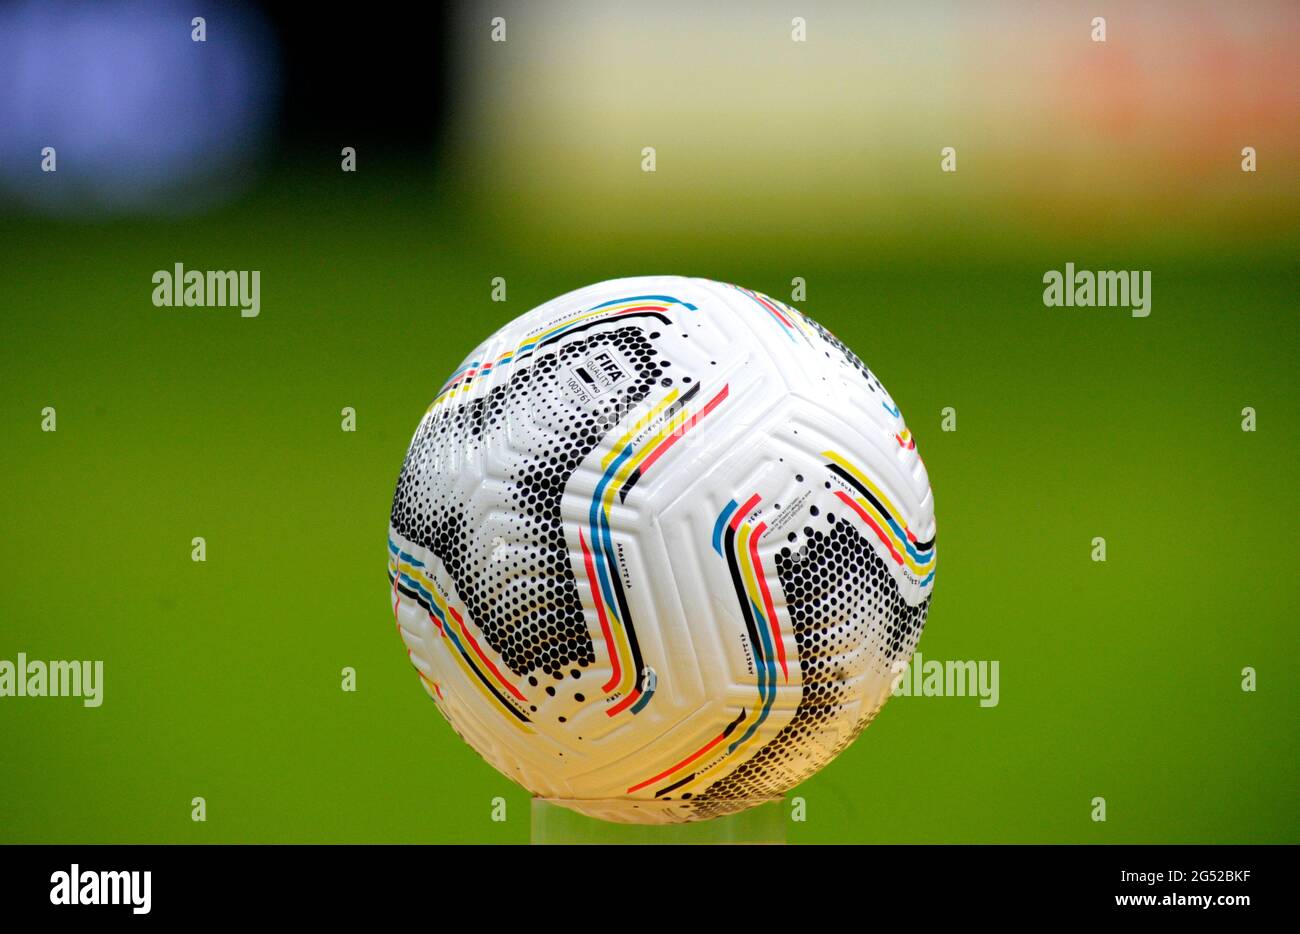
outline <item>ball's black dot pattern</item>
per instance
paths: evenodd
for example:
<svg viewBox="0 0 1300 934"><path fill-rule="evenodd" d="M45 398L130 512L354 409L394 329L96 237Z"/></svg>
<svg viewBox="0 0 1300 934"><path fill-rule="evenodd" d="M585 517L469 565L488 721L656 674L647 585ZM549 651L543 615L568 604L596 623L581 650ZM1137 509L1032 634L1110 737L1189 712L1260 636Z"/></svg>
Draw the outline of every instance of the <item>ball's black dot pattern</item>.
<svg viewBox="0 0 1300 934"><path fill-rule="evenodd" d="M806 547L795 552L782 548L774 560L798 648L803 693L794 716L763 748L726 776L711 784L695 801L701 817L716 816L736 809L728 801L776 797L804 780L846 747L873 718L879 706L868 705L852 729L843 729L842 711L853 684L873 667L876 673L892 679L892 664L897 657L910 658L922 633L930 599L909 607L886 563L851 522L828 522L825 528L810 529Z"/></svg>
<svg viewBox="0 0 1300 934"><path fill-rule="evenodd" d="M801 315L802 320L808 324L821 338L839 352L845 362L859 372L865 381L869 390L873 392L878 392L884 396L888 396L879 380L855 353L829 331L809 316Z"/></svg>
<svg viewBox="0 0 1300 934"><path fill-rule="evenodd" d="M475 627L516 676L541 671L558 679L596 661L561 522L561 497L573 472L629 410L645 397L662 374L663 362L639 326L626 325L571 340L515 366L508 380L478 398L433 409L422 422L409 449L399 477L390 517L395 532L430 551L447 569ZM615 347L633 370L632 377L594 402L584 402L564 387L571 369L598 348ZM509 508L491 511L493 520L506 515L509 527L487 522L484 509L470 509L471 501L484 481L489 452L493 461L506 463Z"/></svg>

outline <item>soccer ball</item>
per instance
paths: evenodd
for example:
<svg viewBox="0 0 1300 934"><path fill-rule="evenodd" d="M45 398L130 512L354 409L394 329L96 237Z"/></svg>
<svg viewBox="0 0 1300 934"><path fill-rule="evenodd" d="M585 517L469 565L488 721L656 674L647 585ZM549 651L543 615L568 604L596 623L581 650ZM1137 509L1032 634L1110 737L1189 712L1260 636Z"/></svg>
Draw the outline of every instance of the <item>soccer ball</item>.
<svg viewBox="0 0 1300 934"><path fill-rule="evenodd" d="M898 408L874 374L837 338L802 312L749 289L703 279L665 276L610 280L563 295L512 321L480 345L443 385L416 430L400 474L390 515L388 566L393 616L423 685L454 730L497 769L536 795L609 821L657 823L718 817L778 797L828 763L875 717L919 640L935 580L934 508L927 473Z"/></svg>

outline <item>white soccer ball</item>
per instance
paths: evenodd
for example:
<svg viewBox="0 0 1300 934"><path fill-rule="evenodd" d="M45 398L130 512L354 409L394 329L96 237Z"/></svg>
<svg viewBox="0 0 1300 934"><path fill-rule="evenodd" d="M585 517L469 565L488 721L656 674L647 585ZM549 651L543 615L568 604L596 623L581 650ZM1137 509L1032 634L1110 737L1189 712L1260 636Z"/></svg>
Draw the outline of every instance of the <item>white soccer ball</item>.
<svg viewBox="0 0 1300 934"><path fill-rule="evenodd" d="M393 613L421 682L454 729L494 767L535 794L599 818L648 823L701 819L732 813L781 795L828 763L874 718L919 639L935 581L935 521L928 475L896 405L872 372L826 329L788 305L747 289L703 279L663 276L610 280L563 295L512 321L479 346L445 383L418 426L401 471L389 519L389 572Z"/></svg>

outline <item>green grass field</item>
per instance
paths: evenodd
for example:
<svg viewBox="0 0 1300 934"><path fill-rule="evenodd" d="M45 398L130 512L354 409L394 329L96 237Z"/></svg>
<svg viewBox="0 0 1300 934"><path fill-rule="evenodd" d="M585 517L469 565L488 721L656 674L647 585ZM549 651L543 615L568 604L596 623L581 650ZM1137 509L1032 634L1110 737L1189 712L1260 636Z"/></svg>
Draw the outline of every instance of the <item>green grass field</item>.
<svg viewBox="0 0 1300 934"><path fill-rule="evenodd" d="M793 275L808 280L806 310L850 344L890 388L918 439L936 491L940 564L933 608L920 648L927 658L999 660L1000 705L985 710L972 698L895 698L850 750L801 789L809 819L790 828L791 842L1298 842L1297 551L1288 531L1297 511L1296 236L1273 234L1265 246L1188 243L1154 230L1139 244L1038 242L1027 236L989 250L976 222L883 248L875 238L850 234L835 253L721 226L711 246L656 225L599 249L514 233L502 218L422 183L375 179L341 190L335 177L272 181L239 206L191 222L82 225L0 219L0 424L4 489L0 658L103 659L104 705L88 710L73 698L0 698L0 842L527 841L528 798L457 739L424 695L393 629L384 580L387 510L407 441L442 380L488 331L556 294L596 280L649 272L707 275L787 297ZM1045 309L1040 277L1068 260L1093 268L1129 268L1139 261L1154 274L1152 316L1138 321L1119 309ZM150 275L177 262L199 269L261 269L261 316L243 320L236 309L154 308ZM492 276L508 280L509 302L489 301ZM358 431L340 431L342 407L356 407ZM192 537L207 539L207 562L190 561ZM1089 559L1094 536L1107 538L1108 561ZM1257 409L1258 431L1241 431L1242 407ZM357 669L358 691L339 689L344 666ZM1107 822L1090 820L1094 796L1107 798ZM1258 691L1242 692L1243 667L1258 670ZM57 432L41 431L43 407L57 409ZM207 822L191 821L193 797L207 799ZM491 821L493 797L506 798L508 821ZM939 430L945 406L957 409L957 431Z"/></svg>

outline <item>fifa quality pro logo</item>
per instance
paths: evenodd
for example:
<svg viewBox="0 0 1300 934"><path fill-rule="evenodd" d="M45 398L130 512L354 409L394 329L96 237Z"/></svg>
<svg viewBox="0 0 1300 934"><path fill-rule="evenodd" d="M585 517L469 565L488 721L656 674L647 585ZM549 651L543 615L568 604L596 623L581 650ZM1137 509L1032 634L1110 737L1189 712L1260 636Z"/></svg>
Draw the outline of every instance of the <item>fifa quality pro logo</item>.
<svg viewBox="0 0 1300 934"><path fill-rule="evenodd" d="M59 906L130 906L133 913L139 915L148 914L151 909L151 871L106 871L84 870L74 862L68 871L56 871L51 876L50 903Z"/></svg>
<svg viewBox="0 0 1300 934"><path fill-rule="evenodd" d="M621 387L631 379L632 368L615 347L604 347L592 353L570 368L566 386L571 393L588 403Z"/></svg>

